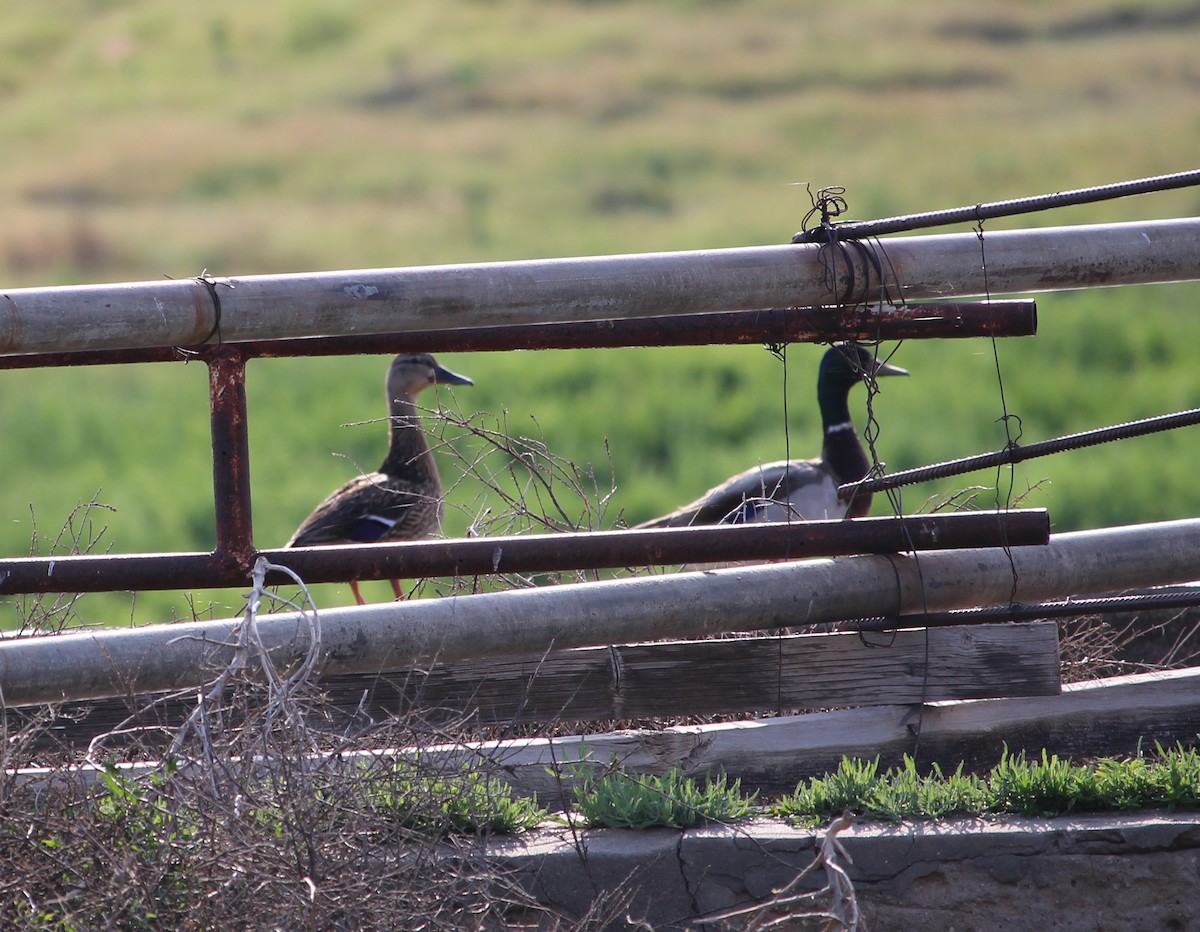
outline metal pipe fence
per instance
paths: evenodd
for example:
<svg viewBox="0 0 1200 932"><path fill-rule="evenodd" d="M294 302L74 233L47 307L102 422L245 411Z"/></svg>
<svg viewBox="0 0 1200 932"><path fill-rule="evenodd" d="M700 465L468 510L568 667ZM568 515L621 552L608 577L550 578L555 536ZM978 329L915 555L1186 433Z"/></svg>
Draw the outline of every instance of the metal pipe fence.
<svg viewBox="0 0 1200 932"><path fill-rule="evenodd" d="M984 244L975 233L901 238L887 242L801 244L690 252L393 269L26 289L0 292L0 369L200 359L209 367L216 542L213 552L0 559L0 594L244 585L258 553L253 538L245 381L247 361L259 357L424 351L600 347L1020 335L1037 329L1033 301L910 303L932 298L1200 279L1200 218L1188 219L988 233ZM952 517L908 519L884 532L857 520L838 530L814 527L684 529L620 534L617 541L594 535L556 535L552 542L532 540L424 542L270 552L271 559L316 582L472 572L531 572L594 567L910 550L938 540L942 546L1006 546L1038 541L1044 516L1012 513L976 527Z"/></svg>
<svg viewBox="0 0 1200 932"><path fill-rule="evenodd" d="M794 244L634 255L257 276L20 289L0 292L0 355L165 347L196 347L209 343L598 321L805 306L841 307L884 301L893 303L1200 279L1200 218L993 232L982 239L973 232L819 244Z"/></svg>
<svg viewBox="0 0 1200 932"><path fill-rule="evenodd" d="M114 554L0 559L0 594L237 587L247 583L258 552L254 544L245 366L253 358L412 351L505 351L517 349L777 342L855 337L890 340L901 338L1024 335L1036 331L1036 306L1032 300L843 308L794 308L607 321L423 331L413 333L206 344L192 351L174 347L86 350L0 356L0 369L198 360L208 365L216 543L211 553ZM746 560L895 551L939 546L997 546L1006 543L1046 543L1049 525L1044 512L1031 511L1002 517L958 515L916 519L886 527L859 523L844 528L819 526L830 521L774 527L708 528L433 541L264 551L271 562L291 568L312 582L540 572L723 560Z"/></svg>

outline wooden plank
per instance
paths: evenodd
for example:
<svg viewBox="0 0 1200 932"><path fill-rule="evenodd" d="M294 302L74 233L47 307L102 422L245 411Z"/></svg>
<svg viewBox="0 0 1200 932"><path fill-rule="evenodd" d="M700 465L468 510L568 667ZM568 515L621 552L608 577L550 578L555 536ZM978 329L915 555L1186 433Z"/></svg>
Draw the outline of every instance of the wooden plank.
<svg viewBox="0 0 1200 932"><path fill-rule="evenodd" d="M898 764L904 754L915 754L922 769L936 760L944 769L954 769L960 760L978 771L995 765L1005 744L1011 750L1089 758L1130 753L1142 742L1148 750L1154 741L1194 743L1200 728L1200 666L1180 670L1112 678L1064 686L1061 694L1051 697L957 701L923 706L877 706L766 719L577 736L450 744L419 749L426 763L439 758L446 767L483 762L525 795L536 794L543 805L560 805L573 786L572 765L582 760L605 766L616 763L632 772L661 773L677 765L689 776L722 771L748 789L771 794L789 793L801 779L834 771L843 756L879 760L884 768ZM343 766L358 767L365 759L411 755L415 749L382 749L332 755ZM57 773L43 768L28 768L14 774L17 781L46 780ZM90 783L98 771L85 765L73 773ZM318 754L307 760L312 767L328 767L330 756ZM129 765L130 774L149 772L155 763Z"/></svg>
<svg viewBox="0 0 1200 932"><path fill-rule="evenodd" d="M969 770L986 771L998 761L1003 749L1077 757L1116 756L1153 748L1154 741L1194 743L1200 730L1200 668L1118 677L1064 686L1060 696L960 701L923 706L877 706L766 719L585 736L486 743L436 749L449 761L485 759L523 794L536 794L544 803L560 802L572 784L568 765L583 758L604 765L615 762L632 772L660 773L677 764L690 775L721 771L766 794L790 793L800 780L835 770L843 756L880 760L881 767L898 766L904 754L915 755L921 768L935 762L952 771L961 760Z"/></svg>
<svg viewBox="0 0 1200 932"><path fill-rule="evenodd" d="M683 717L1007 696L1056 694L1060 687L1056 626L1052 623L1014 624L906 631L888 635L808 634L664 642L551 652L542 660L449 663L397 679L384 676L373 685L370 709L390 713L439 707L475 714L484 723ZM357 703L370 680L359 676L330 678L325 685L336 695L344 692Z"/></svg>
<svg viewBox="0 0 1200 932"><path fill-rule="evenodd" d="M557 651L540 658L438 665L426 670L332 676L320 680L334 707L349 716L366 714L377 720L410 713L455 719L470 715L477 724L513 724L727 715L987 697L1049 695L1060 690L1057 625L1048 622L911 630L885 634L808 634L665 642ZM64 706L54 733L75 746L114 726L129 714L126 700L94 701L84 712L74 705ZM169 726L191 712L191 699L158 707L152 720Z"/></svg>

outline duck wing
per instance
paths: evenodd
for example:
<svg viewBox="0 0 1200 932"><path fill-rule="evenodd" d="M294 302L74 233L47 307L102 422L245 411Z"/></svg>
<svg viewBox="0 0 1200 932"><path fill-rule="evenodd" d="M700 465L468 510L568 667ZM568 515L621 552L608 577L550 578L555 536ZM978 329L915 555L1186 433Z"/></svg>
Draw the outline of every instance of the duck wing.
<svg viewBox="0 0 1200 932"><path fill-rule="evenodd" d="M440 490L378 472L359 476L344 485L329 496L308 516L285 546L298 547L426 538L439 529L442 508Z"/></svg>
<svg viewBox="0 0 1200 932"><path fill-rule="evenodd" d="M822 461L792 460L758 465L734 476L714 487L695 501L659 518L640 524L637 528L647 528L796 520L817 520L844 516L847 507L837 499L837 484L827 466Z"/></svg>

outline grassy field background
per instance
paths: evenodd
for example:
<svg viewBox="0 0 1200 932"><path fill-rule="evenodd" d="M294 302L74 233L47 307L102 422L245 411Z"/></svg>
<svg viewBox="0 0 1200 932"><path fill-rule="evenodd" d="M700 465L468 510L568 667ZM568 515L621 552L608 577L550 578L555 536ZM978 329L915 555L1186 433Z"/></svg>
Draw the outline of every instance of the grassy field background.
<svg viewBox="0 0 1200 932"><path fill-rule="evenodd" d="M77 0L58 4L16 3L0 24L0 270L5 287L357 268L786 243L810 205L805 186L845 185L853 219L869 219L1194 169L1200 140L1200 2L969 2L802 4L780 0L640 2L354 2ZM821 347L791 346L782 362L755 346L459 355L442 360L478 383L439 398L464 417L490 415L515 435L541 438L556 454L596 473L611 501L597 523L633 522L668 509L757 460L817 454L820 440L812 388ZM874 405L880 457L894 470L997 448L1004 440L1000 386L1028 441L1198 405L1199 285L1183 284L1039 295L1039 335L1001 342L906 342L895 358L913 377L886 381ZM87 531L118 552L209 550L213 542L206 374L202 365L152 365L0 373L0 555L45 551L80 501L104 502ZM329 489L382 458L384 357L251 362L249 384L256 543L277 546ZM1200 515L1193 432L1183 431L1040 460L1016 470L1014 491L1063 530ZM114 624L236 611L236 592L88 596L77 605L81 621ZM987 229L1200 216L1200 191L1193 189L993 222ZM441 466L451 493L445 530L456 535L501 503L446 455ZM904 491L907 511L996 477L981 474ZM449 429L454 451L470 460L477 439ZM322 587L321 605L348 601L346 587ZM0 625L18 617L13 601L0 602ZM865 393L853 399L861 426Z"/></svg>

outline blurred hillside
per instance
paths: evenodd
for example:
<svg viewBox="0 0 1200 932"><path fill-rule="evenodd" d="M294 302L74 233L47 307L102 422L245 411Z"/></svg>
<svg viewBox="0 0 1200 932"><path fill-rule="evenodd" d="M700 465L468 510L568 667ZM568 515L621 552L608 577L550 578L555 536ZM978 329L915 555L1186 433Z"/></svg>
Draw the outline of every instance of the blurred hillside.
<svg viewBox="0 0 1200 932"><path fill-rule="evenodd" d="M371 2L71 0L52 6L21 2L0 21L0 208L0 277L5 287L356 268L785 243L810 205L806 186L843 185L856 220L1010 198L1194 168L1200 145L1200 2L970 2L801 4L770 0L393 3ZM794 346L783 363L758 347L461 355L445 361L478 383L439 397L465 417L483 412L597 475L597 488L612 497L599 523L644 519L759 460L817 454L820 433L812 393L820 347ZM1039 295L1039 336L999 343L960 341L902 345L895 361L913 371L874 400L879 456L894 470L998 447L1007 409L1028 441L1199 405L1197 285L1189 284ZM0 373L0 554L45 550L77 504L95 497L112 508L95 516L115 551L208 550L213 544L206 374L198 364ZM383 357L253 362L249 371L256 542L279 545L322 495L383 455ZM989 474L904 491L907 511L976 484L983 504L1015 497L1050 510L1057 530L1200 515L1191 461L1192 433L1181 432L1036 461L1008 477ZM1200 191L1194 189L994 222L991 229L1200 215ZM446 531L457 535L499 502L446 456L441 461L452 492ZM139 594L137 621L237 609L236 594ZM83 619L118 623L131 617L129 596L81 601ZM326 587L322 604L347 600L346 587ZM469 460L474 439L460 434L453 447Z"/></svg>

